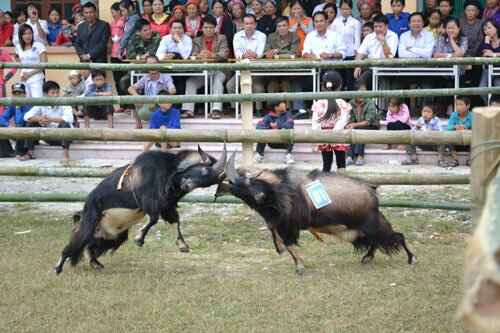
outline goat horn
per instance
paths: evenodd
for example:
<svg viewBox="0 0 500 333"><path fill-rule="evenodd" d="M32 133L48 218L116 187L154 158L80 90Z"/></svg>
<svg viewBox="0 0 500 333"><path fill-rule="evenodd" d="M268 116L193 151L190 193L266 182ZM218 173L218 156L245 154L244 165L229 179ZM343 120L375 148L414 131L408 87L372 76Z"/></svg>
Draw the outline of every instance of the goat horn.
<svg viewBox="0 0 500 333"><path fill-rule="evenodd" d="M229 159L226 166L225 171L227 178L231 181L235 181L235 179L239 177L235 167L235 162L236 152L233 152L233 153Z"/></svg>
<svg viewBox="0 0 500 333"><path fill-rule="evenodd" d="M198 152L201 158L203 163L209 163L210 161L210 157L207 153L202 150L199 144L198 145Z"/></svg>
<svg viewBox="0 0 500 333"><path fill-rule="evenodd" d="M227 161L227 154L226 143L224 143L223 150L222 154L217 162L213 165L213 169L217 175L221 175L224 171L225 166Z"/></svg>

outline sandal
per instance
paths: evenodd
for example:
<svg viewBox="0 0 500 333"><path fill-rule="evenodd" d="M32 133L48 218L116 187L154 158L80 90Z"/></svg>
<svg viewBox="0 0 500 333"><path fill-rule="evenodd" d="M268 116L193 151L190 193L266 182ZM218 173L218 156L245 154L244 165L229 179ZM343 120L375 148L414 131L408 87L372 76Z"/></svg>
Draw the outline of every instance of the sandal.
<svg viewBox="0 0 500 333"><path fill-rule="evenodd" d="M459 165L459 164L458 160L453 160L447 163L449 164L447 166L452 168L460 166Z"/></svg>
<svg viewBox="0 0 500 333"><path fill-rule="evenodd" d="M409 159L402 161L401 165L418 165L419 163L418 159Z"/></svg>
<svg viewBox="0 0 500 333"><path fill-rule="evenodd" d="M181 118L185 118L183 119L190 118L194 118L194 112L190 111L184 111L186 112L182 113Z"/></svg>

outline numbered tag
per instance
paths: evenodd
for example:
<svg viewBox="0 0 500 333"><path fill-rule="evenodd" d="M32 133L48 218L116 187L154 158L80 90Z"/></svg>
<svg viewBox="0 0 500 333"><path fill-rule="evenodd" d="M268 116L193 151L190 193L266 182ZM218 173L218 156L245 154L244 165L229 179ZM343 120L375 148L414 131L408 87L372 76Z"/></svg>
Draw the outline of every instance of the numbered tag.
<svg viewBox="0 0 500 333"><path fill-rule="evenodd" d="M305 188L306 192L311 200L316 209L319 209L328 205L332 203L332 201L323 184L318 180L316 180L306 185Z"/></svg>

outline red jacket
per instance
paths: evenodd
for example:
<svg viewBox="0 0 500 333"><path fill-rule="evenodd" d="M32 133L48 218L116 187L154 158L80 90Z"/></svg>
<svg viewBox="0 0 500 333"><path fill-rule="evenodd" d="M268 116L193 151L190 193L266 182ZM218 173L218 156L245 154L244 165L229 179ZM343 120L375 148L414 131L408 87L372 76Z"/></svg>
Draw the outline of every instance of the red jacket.
<svg viewBox="0 0 500 333"><path fill-rule="evenodd" d="M13 28L13 26L11 23L7 23L0 26L0 47L5 46L6 46L6 43L9 39L12 43Z"/></svg>

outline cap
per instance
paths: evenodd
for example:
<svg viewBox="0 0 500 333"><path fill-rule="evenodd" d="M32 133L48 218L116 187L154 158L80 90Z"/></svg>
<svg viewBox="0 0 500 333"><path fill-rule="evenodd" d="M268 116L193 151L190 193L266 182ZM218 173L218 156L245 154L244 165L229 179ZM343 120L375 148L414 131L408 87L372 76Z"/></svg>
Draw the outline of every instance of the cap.
<svg viewBox="0 0 500 333"><path fill-rule="evenodd" d="M72 76L80 76L80 72L77 70L71 70L69 74L70 78Z"/></svg>
<svg viewBox="0 0 500 333"><path fill-rule="evenodd" d="M323 74L321 80L326 89L335 90L342 86L342 78L340 74L337 71L333 70L329 70Z"/></svg>
<svg viewBox="0 0 500 333"><path fill-rule="evenodd" d="M26 91L25 85L22 83L16 83L12 85L12 93L25 93Z"/></svg>

